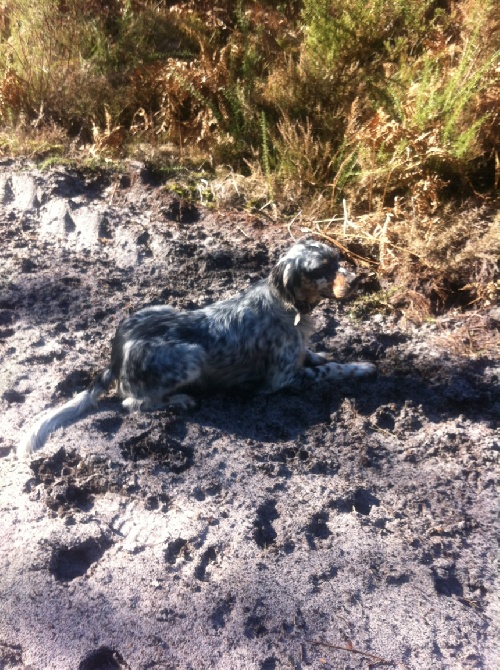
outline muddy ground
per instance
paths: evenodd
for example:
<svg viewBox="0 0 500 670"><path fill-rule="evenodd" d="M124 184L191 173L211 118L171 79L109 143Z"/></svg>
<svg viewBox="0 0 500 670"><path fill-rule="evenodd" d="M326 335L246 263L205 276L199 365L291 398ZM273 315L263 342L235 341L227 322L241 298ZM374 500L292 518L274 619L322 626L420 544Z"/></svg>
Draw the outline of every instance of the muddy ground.
<svg viewBox="0 0 500 670"><path fill-rule="evenodd" d="M249 397L235 394L201 398L197 408L184 415L168 412L128 415L111 394L95 413L53 435L31 462L21 463L11 455L20 433L40 411L61 403L88 384L93 374L107 363L113 329L124 316L146 304L165 302L188 310L231 295L265 275L281 251L291 244L289 230L256 215L216 212L183 201L138 163L119 174L87 173L64 169L43 171L5 160L0 166L0 241L2 252L0 300L1 412L0 459L0 669L236 669L327 668L491 669L498 667L499 590L496 575L498 516L499 388L500 366L494 344L495 312L449 313L426 325L415 326L396 313L352 319L349 305L321 304L312 348L335 351L338 361L369 360L378 363L378 379L340 385L324 383L305 392ZM489 346L475 356L466 356L467 334L485 332Z"/></svg>

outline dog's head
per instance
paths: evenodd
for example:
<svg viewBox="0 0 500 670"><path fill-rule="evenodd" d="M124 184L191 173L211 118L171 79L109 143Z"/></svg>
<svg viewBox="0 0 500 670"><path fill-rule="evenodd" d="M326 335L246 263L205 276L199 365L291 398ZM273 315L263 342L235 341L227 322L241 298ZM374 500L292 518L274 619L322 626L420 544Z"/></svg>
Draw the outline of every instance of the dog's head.
<svg viewBox="0 0 500 670"><path fill-rule="evenodd" d="M338 252L331 247L316 240L309 240L295 244L285 255L280 258L271 275L271 283L285 301L292 304L300 313L309 313L324 298L330 298L334 296L339 299L345 298L353 292L355 275L342 266Z"/></svg>

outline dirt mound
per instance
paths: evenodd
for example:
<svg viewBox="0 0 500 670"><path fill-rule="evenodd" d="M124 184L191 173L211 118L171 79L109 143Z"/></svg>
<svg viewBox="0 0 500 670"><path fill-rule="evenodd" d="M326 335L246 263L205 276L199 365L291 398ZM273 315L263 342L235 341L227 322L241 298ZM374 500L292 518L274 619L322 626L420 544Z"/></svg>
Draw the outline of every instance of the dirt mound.
<svg viewBox="0 0 500 670"><path fill-rule="evenodd" d="M28 465L17 462L10 454L22 431L38 413L85 388L95 372L107 363L113 331L122 317L147 304L167 303L187 310L229 296L267 274L278 255L290 243L287 230L245 213L215 212L181 201L137 163L125 174L89 173L66 169L41 172L32 166L4 162L0 167L0 231L3 265L0 280L0 324L2 432L0 438L1 569L0 668L94 668L246 668L260 670L283 668L494 668L498 659L498 586L495 582L495 536L498 529L499 363L491 353L466 358L457 344L470 317L493 334L497 324L485 314L451 314L419 328L389 315L353 321L346 306L320 305L312 347L335 352L339 361L362 359L378 363L377 380L336 385L325 382L302 394L286 392L271 396L219 395L200 399L199 407L185 415L163 412L129 416L112 395L102 401L97 411L54 435Z"/></svg>

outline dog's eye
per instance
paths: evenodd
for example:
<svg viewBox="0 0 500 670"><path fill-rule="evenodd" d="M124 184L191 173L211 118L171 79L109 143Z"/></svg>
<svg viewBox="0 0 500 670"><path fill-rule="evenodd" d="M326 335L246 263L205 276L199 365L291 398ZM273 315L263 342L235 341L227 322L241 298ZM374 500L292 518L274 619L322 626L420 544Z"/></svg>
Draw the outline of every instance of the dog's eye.
<svg viewBox="0 0 500 670"><path fill-rule="evenodd" d="M322 266L323 267L316 268L308 272L307 274L311 279L315 280L324 278L325 279L329 279L327 278L333 279L336 273L330 270L328 267Z"/></svg>

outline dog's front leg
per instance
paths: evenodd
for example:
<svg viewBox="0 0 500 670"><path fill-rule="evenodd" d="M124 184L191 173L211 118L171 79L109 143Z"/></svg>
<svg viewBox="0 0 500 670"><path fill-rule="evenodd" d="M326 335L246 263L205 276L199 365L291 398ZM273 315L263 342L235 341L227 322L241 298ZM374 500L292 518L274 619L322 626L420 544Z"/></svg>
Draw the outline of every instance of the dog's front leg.
<svg viewBox="0 0 500 670"><path fill-rule="evenodd" d="M375 376L376 372L376 366L368 362L359 362L343 364L333 362L329 362L313 366L303 366L298 369L294 366L288 366L272 377L264 391L265 392L273 392L285 388L291 388L300 389L325 380L332 381L337 381L352 378L366 378Z"/></svg>
<svg viewBox="0 0 500 670"><path fill-rule="evenodd" d="M308 367L313 367L326 364L332 360L330 356L325 352L316 353L308 349L307 348L304 360L304 365Z"/></svg>
<svg viewBox="0 0 500 670"><path fill-rule="evenodd" d="M352 378L371 377L376 376L376 366L368 362L357 362L344 364L332 362L329 362L312 367L304 367L297 371L297 377L304 382L316 382L326 380L334 381Z"/></svg>

